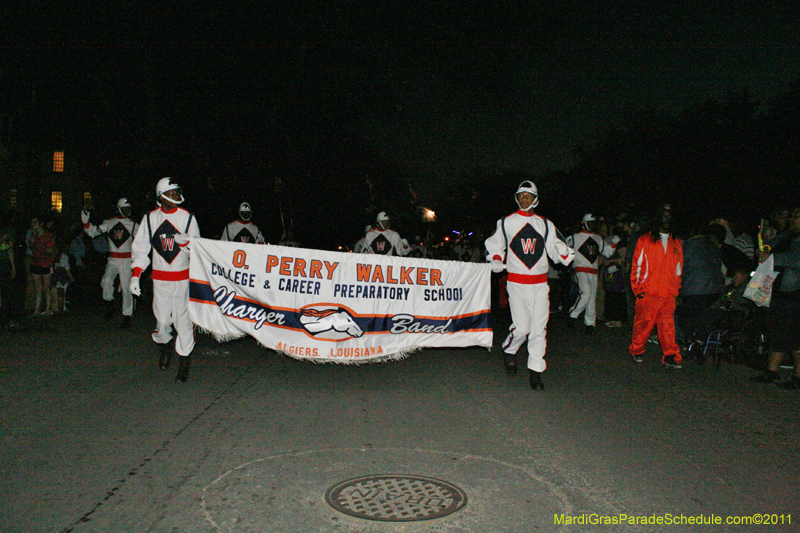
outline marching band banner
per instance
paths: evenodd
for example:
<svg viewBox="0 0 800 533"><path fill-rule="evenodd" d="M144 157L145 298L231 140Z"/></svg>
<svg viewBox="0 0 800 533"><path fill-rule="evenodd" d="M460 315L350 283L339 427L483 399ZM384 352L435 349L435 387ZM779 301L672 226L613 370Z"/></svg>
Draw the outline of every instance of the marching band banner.
<svg viewBox="0 0 800 533"><path fill-rule="evenodd" d="M490 266L483 264L345 253L266 245L249 244L193 238L191 242L190 289L189 313L192 321L221 342L250 335L264 346L296 358L323 362L358 363L397 359L423 347L491 347L493 335L489 323L490 301Z"/></svg>

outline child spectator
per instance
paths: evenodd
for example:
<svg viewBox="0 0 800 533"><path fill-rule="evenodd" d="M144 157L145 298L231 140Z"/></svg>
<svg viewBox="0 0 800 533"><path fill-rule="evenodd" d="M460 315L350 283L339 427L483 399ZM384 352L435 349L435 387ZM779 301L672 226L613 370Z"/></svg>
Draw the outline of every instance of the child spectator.
<svg viewBox="0 0 800 533"><path fill-rule="evenodd" d="M53 285L51 297L51 314L55 314L67 310L66 293L68 287L74 280L71 272L69 252L70 243L65 243L62 248L58 261L54 264Z"/></svg>

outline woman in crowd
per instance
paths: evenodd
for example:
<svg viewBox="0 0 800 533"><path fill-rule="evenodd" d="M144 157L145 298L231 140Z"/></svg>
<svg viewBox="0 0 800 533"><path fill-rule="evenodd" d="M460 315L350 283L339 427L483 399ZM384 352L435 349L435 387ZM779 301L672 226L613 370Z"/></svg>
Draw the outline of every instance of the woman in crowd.
<svg viewBox="0 0 800 533"><path fill-rule="evenodd" d="M45 225L37 218L33 218L31 225L32 232L31 241L32 258L30 270L34 284L35 292L34 316L49 316L52 310L51 295L51 277L57 253L55 238L53 234L45 229ZM44 309L40 312L43 295L45 302Z"/></svg>

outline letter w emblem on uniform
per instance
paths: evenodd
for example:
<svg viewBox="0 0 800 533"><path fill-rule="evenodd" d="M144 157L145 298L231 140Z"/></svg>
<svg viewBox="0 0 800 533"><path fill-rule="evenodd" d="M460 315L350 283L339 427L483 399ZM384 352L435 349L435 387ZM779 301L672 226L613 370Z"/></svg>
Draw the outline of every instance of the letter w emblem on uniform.
<svg viewBox="0 0 800 533"><path fill-rule="evenodd" d="M378 242L377 244L376 242L376 246L379 251L384 251L386 243L384 242Z"/></svg>
<svg viewBox="0 0 800 533"><path fill-rule="evenodd" d="M536 244L536 238L524 238L526 239L521 239L520 243L521 243L523 251L526 255L534 252Z"/></svg>
<svg viewBox="0 0 800 533"><path fill-rule="evenodd" d="M169 236L163 233L160 237L162 248L165 251L173 251L175 239L174 236Z"/></svg>

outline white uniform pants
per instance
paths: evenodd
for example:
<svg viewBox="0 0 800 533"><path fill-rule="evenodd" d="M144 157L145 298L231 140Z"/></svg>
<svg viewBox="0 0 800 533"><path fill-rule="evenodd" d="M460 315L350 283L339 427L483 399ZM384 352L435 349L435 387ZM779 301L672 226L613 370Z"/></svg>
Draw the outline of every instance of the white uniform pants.
<svg viewBox="0 0 800 533"><path fill-rule="evenodd" d="M586 272L577 272L574 274L579 290L579 295L577 300L570 310L569 315L572 319L577 319L584 310L584 324L588 326L595 326L596 320L596 299L598 284L598 274Z"/></svg>
<svg viewBox="0 0 800 533"><path fill-rule="evenodd" d="M125 316L132 316L133 310L133 298L130 289L130 282L132 275L131 262L130 258L109 258L101 282L101 286L103 290L103 299L106 301L114 301L115 279L119 275L122 295L122 314Z"/></svg>
<svg viewBox="0 0 800 533"><path fill-rule="evenodd" d="M509 334L502 346L503 351L510 354L515 354L527 338L528 344L528 356L527 367L531 370L538 372L544 372L546 368L546 363L544 359L546 351L546 328L549 317L549 287L547 283L527 284L508 282L507 289L512 320Z"/></svg>
<svg viewBox="0 0 800 533"><path fill-rule="evenodd" d="M189 317L188 307L189 303L189 279L180 281L169 281L153 280L153 311L157 322L156 329L151 336L157 344L166 344L173 338L172 331L173 326L176 334L175 350L178 355L183 356L190 355L195 345L193 325Z"/></svg>

